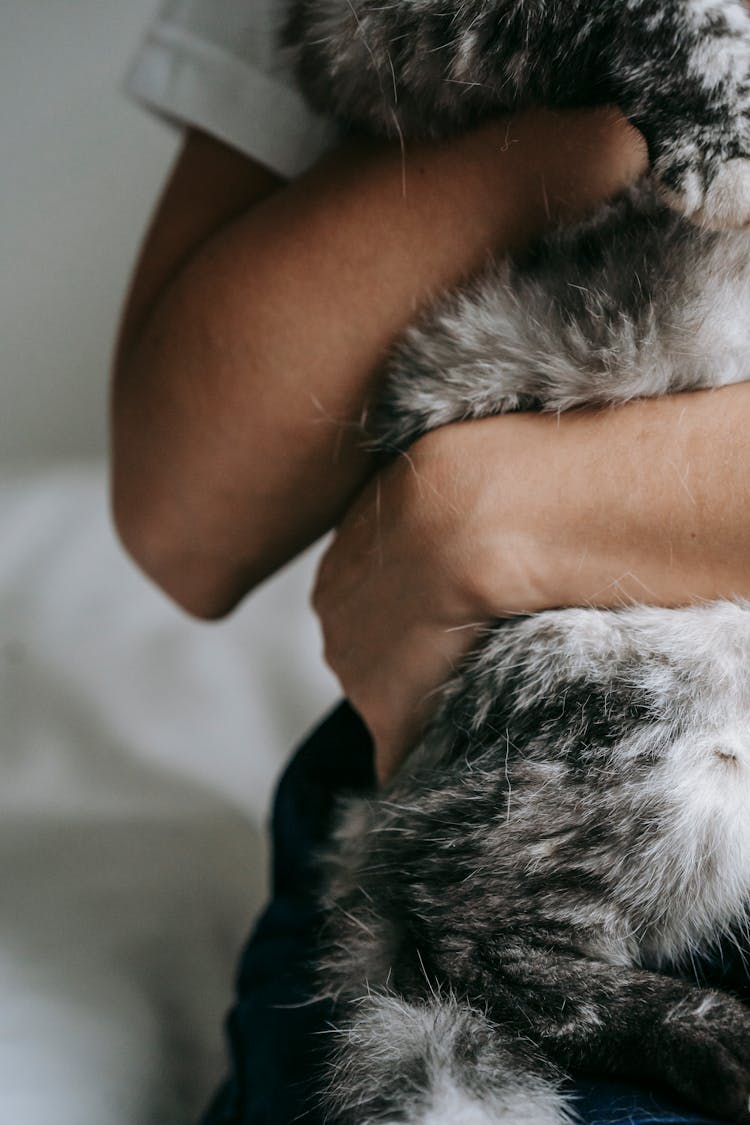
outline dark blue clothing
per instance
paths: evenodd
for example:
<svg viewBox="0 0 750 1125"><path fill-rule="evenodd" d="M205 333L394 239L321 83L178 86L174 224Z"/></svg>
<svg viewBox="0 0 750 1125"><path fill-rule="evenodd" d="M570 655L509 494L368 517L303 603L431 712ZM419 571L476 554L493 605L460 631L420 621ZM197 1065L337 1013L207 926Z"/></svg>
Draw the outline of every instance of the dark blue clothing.
<svg viewBox="0 0 750 1125"><path fill-rule="evenodd" d="M202 1121L202 1125L324 1125L316 1108L311 1076L316 1071L326 1037L322 1032L331 1016L326 1003L311 1001L311 962L315 954L316 904L319 875L314 858L327 836L336 800L345 793L366 790L373 786L372 745L366 727L347 704L342 704L319 726L296 753L281 780L276 797L273 816L273 888L271 901L258 923L242 956L237 984L237 998L227 1020L231 1072ZM575 1085L576 1107L586 1125L689 1125L719 1125L705 1118L673 1107L666 1096L637 1091L628 1086L597 1082Z"/></svg>

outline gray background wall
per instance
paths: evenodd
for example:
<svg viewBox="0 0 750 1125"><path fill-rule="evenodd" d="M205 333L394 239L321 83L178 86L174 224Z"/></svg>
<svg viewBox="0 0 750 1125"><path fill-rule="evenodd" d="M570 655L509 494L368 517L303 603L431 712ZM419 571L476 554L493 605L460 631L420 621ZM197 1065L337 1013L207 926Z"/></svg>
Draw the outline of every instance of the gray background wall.
<svg viewBox="0 0 750 1125"><path fill-rule="evenodd" d="M179 141L177 133L130 102L121 91L122 76L141 32L156 7L156 0L0 0L0 463L90 457L104 452L106 436L106 387L110 354L119 308L140 236Z"/></svg>

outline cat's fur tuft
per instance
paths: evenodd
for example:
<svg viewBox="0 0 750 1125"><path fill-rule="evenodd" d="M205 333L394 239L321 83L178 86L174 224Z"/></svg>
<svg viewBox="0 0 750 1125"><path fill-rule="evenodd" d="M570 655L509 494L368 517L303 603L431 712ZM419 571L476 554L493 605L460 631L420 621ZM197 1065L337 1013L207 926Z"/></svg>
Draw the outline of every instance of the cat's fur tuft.
<svg viewBox="0 0 750 1125"><path fill-rule="evenodd" d="M429 1000L411 1004L389 991L365 996L353 1005L353 1017L335 1031L339 1042L330 1077L331 1098L339 1115L367 1125L408 1121L416 1125L505 1125L573 1125L566 1099L555 1090L560 1077L543 1059L530 1060L529 1044L509 1046L485 1014L452 997L431 996Z"/></svg>

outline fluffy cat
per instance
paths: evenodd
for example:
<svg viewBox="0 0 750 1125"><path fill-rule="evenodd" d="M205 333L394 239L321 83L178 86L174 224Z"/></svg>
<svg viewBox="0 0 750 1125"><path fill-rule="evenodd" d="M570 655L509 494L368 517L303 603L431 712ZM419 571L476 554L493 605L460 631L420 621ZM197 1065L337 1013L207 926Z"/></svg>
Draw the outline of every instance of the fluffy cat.
<svg viewBox="0 0 750 1125"><path fill-rule="evenodd" d="M341 1004L326 1100L327 1119L346 1125L563 1125L575 1116L559 1085L564 1073L581 1070L659 1080L710 1114L750 1123L750 1010L740 998L669 974L748 924L750 877L750 606L722 602L685 609L562 610L497 625L449 687L426 736L385 791L344 808L330 859L323 985ZM295 0L286 35L303 86L317 107L385 135L440 135L504 107L617 102L648 139L654 174L586 222L550 236L524 262L499 261L427 312L394 349L376 425L381 447L400 450L422 432L454 420L517 409L559 410L750 379L750 234L738 229L750 222L750 14L735 0Z"/></svg>

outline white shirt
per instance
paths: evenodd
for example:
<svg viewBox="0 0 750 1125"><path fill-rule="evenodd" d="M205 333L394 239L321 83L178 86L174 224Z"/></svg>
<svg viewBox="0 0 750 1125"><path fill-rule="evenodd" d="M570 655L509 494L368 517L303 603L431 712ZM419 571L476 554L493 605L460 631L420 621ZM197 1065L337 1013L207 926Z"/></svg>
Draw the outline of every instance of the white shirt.
<svg viewBox="0 0 750 1125"><path fill-rule="evenodd" d="M157 15L149 27L126 77L126 90L146 106L183 125L193 125L235 147L286 178L296 176L336 141L336 126L312 112L294 86L294 81L277 43L284 14L281 0L164 0Z"/></svg>

